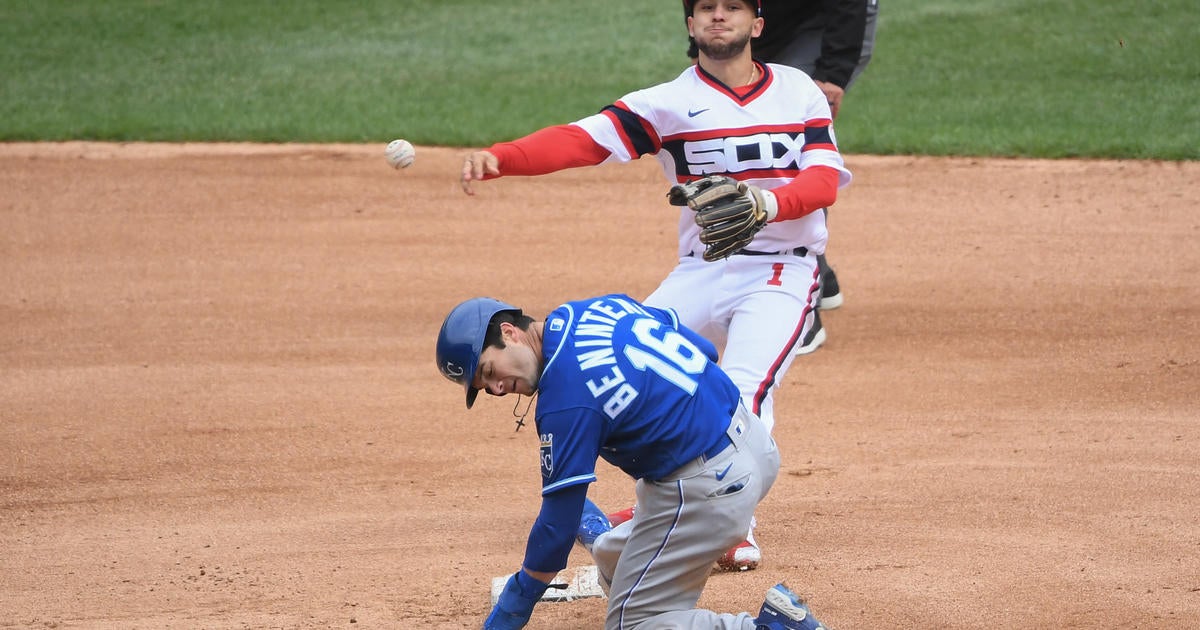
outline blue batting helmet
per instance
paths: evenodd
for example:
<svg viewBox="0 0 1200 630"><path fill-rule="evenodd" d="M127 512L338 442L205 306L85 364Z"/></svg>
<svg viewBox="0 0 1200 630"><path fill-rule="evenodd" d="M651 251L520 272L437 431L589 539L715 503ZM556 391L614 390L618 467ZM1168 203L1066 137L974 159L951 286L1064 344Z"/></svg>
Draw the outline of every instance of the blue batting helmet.
<svg viewBox="0 0 1200 630"><path fill-rule="evenodd" d="M439 371L448 379L466 387L466 405L468 409L473 405L479 390L473 387L473 381L490 321L498 313L508 311L521 312L517 307L491 298L478 297L462 302L449 313L442 326L437 341L436 358Z"/></svg>

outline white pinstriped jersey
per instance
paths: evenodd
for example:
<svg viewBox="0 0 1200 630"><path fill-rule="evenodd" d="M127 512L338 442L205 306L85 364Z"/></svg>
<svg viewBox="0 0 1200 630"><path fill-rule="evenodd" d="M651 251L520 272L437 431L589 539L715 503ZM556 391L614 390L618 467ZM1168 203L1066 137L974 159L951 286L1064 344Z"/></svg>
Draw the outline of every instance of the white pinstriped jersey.
<svg viewBox="0 0 1200 630"><path fill-rule="evenodd" d="M572 123L587 132L597 144L612 152L607 161L627 162L650 153L659 161L670 184L680 183L712 174L723 174L769 190L788 184L800 170L814 166L829 166L839 171L839 189L852 180L836 145L825 95L805 73L787 66L762 63L763 77L742 97L697 66L689 67L674 80L628 94L599 113ZM760 251L784 251L803 246L815 253L824 253L827 236L824 213L815 211L799 219L769 223L746 249ZM682 208L679 221L679 255L699 254L703 249L691 209Z"/></svg>

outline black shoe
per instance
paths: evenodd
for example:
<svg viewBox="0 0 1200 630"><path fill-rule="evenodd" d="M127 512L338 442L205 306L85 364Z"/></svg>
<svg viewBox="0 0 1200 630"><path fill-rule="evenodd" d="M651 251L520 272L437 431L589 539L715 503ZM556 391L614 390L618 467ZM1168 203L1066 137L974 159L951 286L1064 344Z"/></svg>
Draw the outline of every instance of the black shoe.
<svg viewBox="0 0 1200 630"><path fill-rule="evenodd" d="M811 353L817 350L826 341L826 333L824 330L820 319L819 310L814 310L812 313L814 320L812 327L805 336L800 346L796 351L796 355L803 355Z"/></svg>
<svg viewBox="0 0 1200 630"><path fill-rule="evenodd" d="M818 255L818 264L820 272L820 276L821 292L818 304L818 308L822 310L833 310L841 306L843 302L843 296L835 273L831 267L827 263L825 255Z"/></svg>

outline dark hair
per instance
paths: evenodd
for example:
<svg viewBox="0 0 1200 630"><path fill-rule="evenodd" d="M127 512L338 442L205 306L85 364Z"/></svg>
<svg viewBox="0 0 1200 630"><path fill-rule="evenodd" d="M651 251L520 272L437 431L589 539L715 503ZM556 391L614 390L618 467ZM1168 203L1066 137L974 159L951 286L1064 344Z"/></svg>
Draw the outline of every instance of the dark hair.
<svg viewBox="0 0 1200 630"><path fill-rule="evenodd" d="M501 311L495 314L489 322L481 350L494 346L501 349L505 348L500 328L502 323L509 323L513 324L522 330L527 330L535 320L518 309Z"/></svg>

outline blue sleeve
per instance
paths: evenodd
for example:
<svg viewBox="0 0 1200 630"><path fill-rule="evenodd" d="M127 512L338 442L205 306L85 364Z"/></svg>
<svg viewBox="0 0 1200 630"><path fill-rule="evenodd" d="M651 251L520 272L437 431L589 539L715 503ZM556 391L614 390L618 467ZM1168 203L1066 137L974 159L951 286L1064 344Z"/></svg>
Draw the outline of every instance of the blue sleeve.
<svg viewBox="0 0 1200 630"><path fill-rule="evenodd" d="M542 495L551 495L571 485L586 485L596 481L595 468L600 452L600 446L606 439L606 421L597 411L582 406L559 411L544 411L540 407L537 422L540 444L539 456L543 487ZM554 404L546 399L550 396L544 395L538 404L548 408ZM542 387L546 386L547 379L543 376Z"/></svg>
<svg viewBox="0 0 1200 630"><path fill-rule="evenodd" d="M543 572L556 572L566 567L579 525L589 484L575 484L543 496L541 510L531 529L527 543L525 559L523 565L527 570Z"/></svg>
<svg viewBox="0 0 1200 630"><path fill-rule="evenodd" d="M710 361L716 363L719 359L719 355L714 344L709 341L694 331L681 324L675 311L671 309L663 309L646 306L645 308L661 321L668 323L681 333L708 357Z"/></svg>

